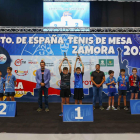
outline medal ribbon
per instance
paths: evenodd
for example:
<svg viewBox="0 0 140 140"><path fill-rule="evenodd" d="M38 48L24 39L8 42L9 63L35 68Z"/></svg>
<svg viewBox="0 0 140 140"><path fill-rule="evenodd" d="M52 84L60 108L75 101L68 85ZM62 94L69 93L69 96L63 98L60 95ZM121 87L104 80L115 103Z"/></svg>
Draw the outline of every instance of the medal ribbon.
<svg viewBox="0 0 140 140"><path fill-rule="evenodd" d="M8 84L11 79L11 75L9 79L8 80L8 76L7 74L7 78Z"/></svg>

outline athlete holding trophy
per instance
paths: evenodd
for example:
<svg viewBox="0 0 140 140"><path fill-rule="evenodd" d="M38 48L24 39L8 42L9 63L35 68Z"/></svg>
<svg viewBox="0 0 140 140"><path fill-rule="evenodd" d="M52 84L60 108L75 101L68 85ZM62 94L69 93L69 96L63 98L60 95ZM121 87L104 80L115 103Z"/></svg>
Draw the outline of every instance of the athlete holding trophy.
<svg viewBox="0 0 140 140"><path fill-rule="evenodd" d="M63 104L69 104L69 98L71 95L70 84L71 70L71 65L67 57L66 58L66 54L64 51L64 57L62 61L59 66L59 72L61 77L61 81L60 88L61 88L60 95L62 101L61 102L61 112L59 116L61 116L62 118L63 114ZM69 66L69 70L68 71L68 67L64 67L62 72L61 66L65 60L67 61Z"/></svg>

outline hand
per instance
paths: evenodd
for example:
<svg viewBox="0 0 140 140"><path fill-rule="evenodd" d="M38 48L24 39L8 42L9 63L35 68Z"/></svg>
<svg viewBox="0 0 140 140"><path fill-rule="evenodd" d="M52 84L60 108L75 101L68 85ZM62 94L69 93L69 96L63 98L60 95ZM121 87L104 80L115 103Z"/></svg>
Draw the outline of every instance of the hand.
<svg viewBox="0 0 140 140"><path fill-rule="evenodd" d="M79 57L79 61L81 61L81 57Z"/></svg>
<svg viewBox="0 0 140 140"><path fill-rule="evenodd" d="M79 58L80 57L76 57L76 62Z"/></svg>
<svg viewBox="0 0 140 140"><path fill-rule="evenodd" d="M66 61L68 61L68 58L65 58Z"/></svg>
<svg viewBox="0 0 140 140"><path fill-rule="evenodd" d="M39 83L42 85L40 86L45 86L45 84L43 83Z"/></svg>
<svg viewBox="0 0 140 140"><path fill-rule="evenodd" d="M64 57L62 61L66 60L65 59Z"/></svg>
<svg viewBox="0 0 140 140"><path fill-rule="evenodd" d="M96 86L98 89L101 85L102 84L96 84Z"/></svg>

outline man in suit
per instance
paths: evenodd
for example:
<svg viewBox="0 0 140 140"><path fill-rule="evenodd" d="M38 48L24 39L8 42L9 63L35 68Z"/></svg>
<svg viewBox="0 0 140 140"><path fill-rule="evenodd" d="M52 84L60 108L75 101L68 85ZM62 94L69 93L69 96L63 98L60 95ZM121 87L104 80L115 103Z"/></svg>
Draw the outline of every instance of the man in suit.
<svg viewBox="0 0 140 140"><path fill-rule="evenodd" d="M47 112L49 111L48 100L48 89L50 86L50 82L49 84L51 76L50 74L50 70L45 68L45 63L46 62L42 61L41 60L40 65L41 68L36 71L36 79L37 83L36 87L38 90L39 96L38 100L39 108L37 110L38 112L42 111L42 91L44 91L45 108L46 113Z"/></svg>

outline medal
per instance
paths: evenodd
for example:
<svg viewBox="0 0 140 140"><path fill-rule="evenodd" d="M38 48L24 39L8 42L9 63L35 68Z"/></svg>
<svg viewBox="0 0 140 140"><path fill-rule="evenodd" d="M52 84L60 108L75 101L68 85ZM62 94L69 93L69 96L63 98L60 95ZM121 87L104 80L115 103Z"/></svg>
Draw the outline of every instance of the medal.
<svg viewBox="0 0 140 140"><path fill-rule="evenodd" d="M125 78L122 78L123 82L123 86L125 86Z"/></svg>
<svg viewBox="0 0 140 140"><path fill-rule="evenodd" d="M135 78L135 76L133 76L133 83L135 87L136 85L137 74Z"/></svg>
<svg viewBox="0 0 140 140"><path fill-rule="evenodd" d="M112 80L110 77L110 83L113 81L113 77ZM114 86L110 85L110 88L114 88L112 87Z"/></svg>
<svg viewBox="0 0 140 140"><path fill-rule="evenodd" d="M8 84L11 79L11 75L9 79L8 80L8 76L7 74L7 78Z"/></svg>

